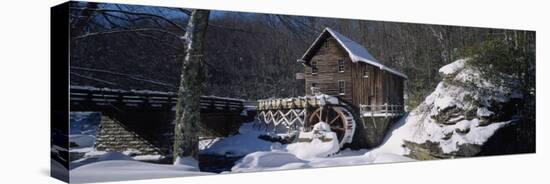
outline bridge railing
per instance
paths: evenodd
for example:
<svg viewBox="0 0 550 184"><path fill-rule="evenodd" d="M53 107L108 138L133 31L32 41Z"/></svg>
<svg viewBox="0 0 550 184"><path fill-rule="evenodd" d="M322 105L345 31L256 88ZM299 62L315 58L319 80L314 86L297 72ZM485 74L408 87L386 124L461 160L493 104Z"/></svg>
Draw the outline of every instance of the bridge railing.
<svg viewBox="0 0 550 184"><path fill-rule="evenodd" d="M402 105L398 105L390 104L384 103L386 104L376 105L365 105L361 104L360 106L360 110L361 116L365 117L378 116L398 116L403 114L404 112L404 106Z"/></svg>
<svg viewBox="0 0 550 184"><path fill-rule="evenodd" d="M176 93L170 92L165 92L142 90L130 90L132 91L113 89L76 86L70 86L70 96L71 106L116 106L158 108L171 108L176 105L178 97ZM227 98L212 96L201 96L200 103L201 109L231 111L240 111L244 109L244 100L239 99Z"/></svg>
<svg viewBox="0 0 550 184"><path fill-rule="evenodd" d="M310 96L306 97L300 97L286 98L270 99L266 99L258 100L258 110L287 109L302 109L308 107L315 107L320 105L320 100L317 98Z"/></svg>

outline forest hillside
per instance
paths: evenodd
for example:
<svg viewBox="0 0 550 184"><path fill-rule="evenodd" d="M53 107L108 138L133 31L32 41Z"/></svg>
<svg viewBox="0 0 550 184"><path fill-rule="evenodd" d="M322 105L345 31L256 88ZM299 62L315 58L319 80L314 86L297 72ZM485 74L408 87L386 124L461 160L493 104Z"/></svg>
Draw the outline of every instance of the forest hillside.
<svg viewBox="0 0 550 184"><path fill-rule="evenodd" d="M211 16L206 36L205 50L207 70L207 82L204 86L204 94L253 100L274 97L287 97L304 95L305 89L303 80L297 80L295 75L304 71L304 67L296 62L324 28L329 27L339 32L367 48L375 58L385 65L397 69L409 77L405 84L405 101L410 109L417 106L436 86L442 79L438 72L439 68L457 59L473 55L473 51L490 41L496 40L513 47L524 46L515 50L534 53L535 32L525 31L403 23L278 15L235 12L214 11ZM72 6L71 59L71 84L76 85L87 85L125 89L142 89L168 91L176 91L181 63L185 54L182 41L178 38L184 35L183 28L189 16L188 11L174 8L154 8L139 6L75 2ZM505 63L488 60L494 66L508 67L508 71L515 70L531 76L534 84L534 58L521 64Z"/></svg>

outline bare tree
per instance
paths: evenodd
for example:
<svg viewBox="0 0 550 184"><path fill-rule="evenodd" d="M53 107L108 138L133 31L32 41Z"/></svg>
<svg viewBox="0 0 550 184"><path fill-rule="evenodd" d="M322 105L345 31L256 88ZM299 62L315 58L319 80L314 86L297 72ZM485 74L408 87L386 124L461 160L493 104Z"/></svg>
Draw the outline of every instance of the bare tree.
<svg viewBox="0 0 550 184"><path fill-rule="evenodd" d="M206 10L193 10L189 20L184 38L186 43L186 53L181 70L181 77L178 92L178 102L176 108L175 137L173 149L174 162L180 162L177 160L186 157L198 158L198 135L200 119L200 100L201 90L205 77L203 49L203 45L207 28L210 11Z"/></svg>

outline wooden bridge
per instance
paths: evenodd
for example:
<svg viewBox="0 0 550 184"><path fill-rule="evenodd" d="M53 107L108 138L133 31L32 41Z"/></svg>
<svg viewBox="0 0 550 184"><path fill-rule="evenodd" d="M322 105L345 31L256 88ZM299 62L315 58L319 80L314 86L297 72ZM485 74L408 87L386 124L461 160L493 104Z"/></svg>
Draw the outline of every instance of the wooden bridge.
<svg viewBox="0 0 550 184"><path fill-rule="evenodd" d="M92 111L97 110L101 111L107 108L112 108L121 110L126 109L139 109L162 110L170 110L175 107L177 100L177 94L172 92L164 92L144 90L133 90L129 91L116 89L75 86L70 86L70 95L71 111ZM201 112L212 112L216 111L227 112L236 111L241 112L244 108L244 100L238 99L226 98L210 96L202 96L200 101L201 107Z"/></svg>
<svg viewBox="0 0 550 184"><path fill-rule="evenodd" d="M119 151L136 150L141 154L169 154L174 137L173 133L174 129L175 109L177 102L177 94L172 92L164 92L145 90L125 90L78 86L70 86L70 112L84 111L101 113L100 127L95 145L96 149L110 151ZM241 113L244 109L244 100L209 96L202 96L200 100L201 121L199 125L200 129L199 135L203 137L221 137L233 134L237 132L240 125L249 117L241 116Z"/></svg>

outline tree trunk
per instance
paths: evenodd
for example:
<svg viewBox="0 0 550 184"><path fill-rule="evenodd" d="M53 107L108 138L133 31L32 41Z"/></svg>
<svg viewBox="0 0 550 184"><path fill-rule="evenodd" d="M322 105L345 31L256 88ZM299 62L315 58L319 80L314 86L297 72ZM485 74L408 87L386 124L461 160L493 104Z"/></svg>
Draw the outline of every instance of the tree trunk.
<svg viewBox="0 0 550 184"><path fill-rule="evenodd" d="M173 148L174 162L179 158L190 157L196 159L198 158L198 135L200 119L200 103L201 87L205 78L203 55L203 45L210 12L206 10L193 10L189 20L184 38L186 47L186 54L182 66L180 83L178 91L178 101L176 106L175 137Z"/></svg>

